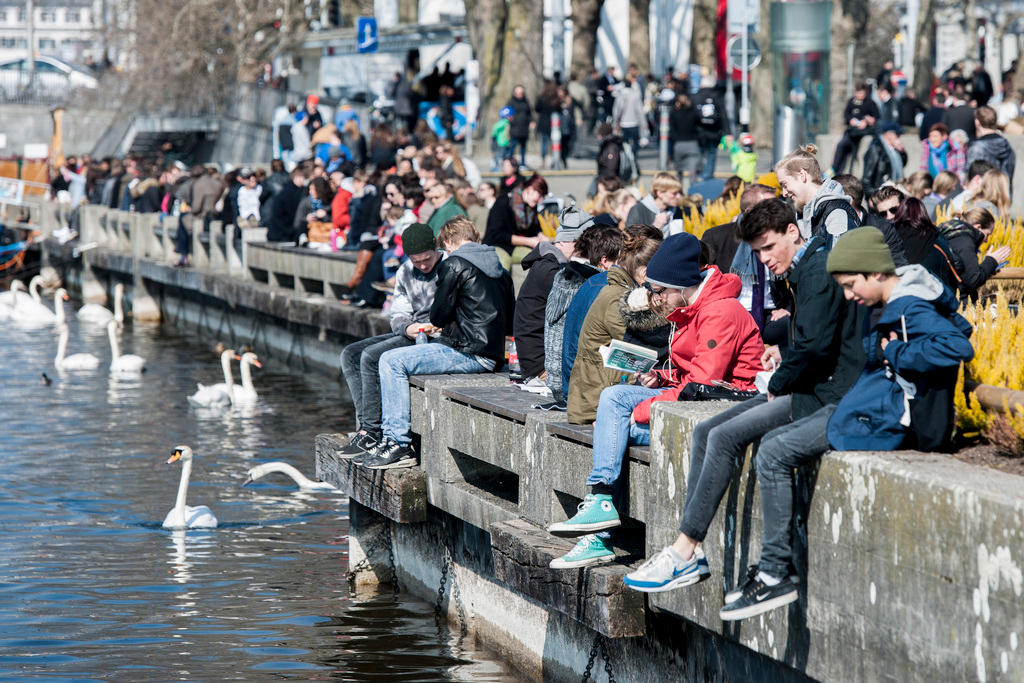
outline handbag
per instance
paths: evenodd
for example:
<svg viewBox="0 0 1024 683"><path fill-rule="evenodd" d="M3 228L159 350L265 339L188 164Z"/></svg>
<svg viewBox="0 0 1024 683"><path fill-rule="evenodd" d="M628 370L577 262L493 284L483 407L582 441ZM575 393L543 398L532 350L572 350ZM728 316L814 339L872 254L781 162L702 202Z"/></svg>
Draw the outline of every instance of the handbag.
<svg viewBox="0 0 1024 683"><path fill-rule="evenodd" d="M678 396L677 401L708 401L715 400L744 401L758 395L757 391L740 390L724 383L719 385L714 384L710 385L693 382L688 382Z"/></svg>
<svg viewBox="0 0 1024 683"><path fill-rule="evenodd" d="M324 243L329 242L331 230L333 226L331 222L317 221L310 221L307 225L307 234L310 242L317 242Z"/></svg>

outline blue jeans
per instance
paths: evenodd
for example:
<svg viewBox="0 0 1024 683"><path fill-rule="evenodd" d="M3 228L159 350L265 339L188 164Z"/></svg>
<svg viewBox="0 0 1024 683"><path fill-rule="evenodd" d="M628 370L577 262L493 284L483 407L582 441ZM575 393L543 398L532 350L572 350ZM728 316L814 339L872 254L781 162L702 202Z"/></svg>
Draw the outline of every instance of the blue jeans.
<svg viewBox="0 0 1024 683"><path fill-rule="evenodd" d="M709 145L701 145L701 151L703 158L701 177L701 181L707 181L713 179L717 157L717 142Z"/></svg>
<svg viewBox="0 0 1024 683"><path fill-rule="evenodd" d="M488 371L474 356L465 354L440 343L428 343L386 351L380 356L379 368L382 402L382 424L384 436L406 446L411 443L411 429L409 376L413 375L482 373Z"/></svg>
<svg viewBox="0 0 1024 683"><path fill-rule="evenodd" d="M747 446L777 428L791 423L791 396L780 396L769 402L764 394L735 405L698 424L694 429L691 442L691 462L687 480L686 495L680 531L694 541L703 541L720 503L731 482L738 465L742 462Z"/></svg>
<svg viewBox="0 0 1024 683"><path fill-rule="evenodd" d="M650 444L650 427L645 424L632 424L630 418L634 408L645 400L662 393L663 389L652 389L641 386L620 384L604 389L601 394L597 411L593 440L593 468L586 481L587 486L598 484L613 485L619 478L625 453L630 444L646 446Z"/></svg>
<svg viewBox="0 0 1024 683"><path fill-rule="evenodd" d="M341 351L341 368L352 397L359 428L366 431L378 440L381 435L381 392L379 376L379 357L391 349L413 346L413 341L403 334L388 333L354 342Z"/></svg>
<svg viewBox="0 0 1024 683"><path fill-rule="evenodd" d="M806 417L777 428L765 435L758 449L755 464L761 494L764 523L760 569L769 575L780 579L788 576L793 562L792 539L792 525L794 513L794 470L819 458L829 447L827 436L828 421L837 406L828 405Z"/></svg>
<svg viewBox="0 0 1024 683"><path fill-rule="evenodd" d="M526 165L526 151L528 140L527 136L523 138L512 138L510 144L506 149L506 156L514 159L517 148L520 155L520 164L524 166Z"/></svg>

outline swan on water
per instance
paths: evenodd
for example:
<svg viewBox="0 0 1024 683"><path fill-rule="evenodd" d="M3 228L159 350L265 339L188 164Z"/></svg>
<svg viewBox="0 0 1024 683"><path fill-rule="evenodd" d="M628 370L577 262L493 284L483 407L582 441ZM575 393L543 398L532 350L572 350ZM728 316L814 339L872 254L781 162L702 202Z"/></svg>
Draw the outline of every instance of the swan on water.
<svg viewBox="0 0 1024 683"><path fill-rule="evenodd" d="M233 379L231 368L231 361L238 357L233 349L226 349L220 352L220 358L224 382L208 386L197 382L198 390L188 398L190 403L198 407L226 407L233 403L232 395Z"/></svg>
<svg viewBox="0 0 1024 683"><path fill-rule="evenodd" d="M111 320L115 320L121 325L123 325L124 316L122 302L124 287L123 283L118 283L114 289L114 310L113 312L101 305L93 303L86 303L77 311L77 317L80 321L92 324L101 325L105 325Z"/></svg>
<svg viewBox="0 0 1024 683"><path fill-rule="evenodd" d="M9 290L0 294L0 306L10 307L14 307L20 302L29 303L36 300L28 294L25 285L23 281L15 279L11 282Z"/></svg>
<svg viewBox="0 0 1024 683"><path fill-rule="evenodd" d="M131 354L120 355L120 346L117 337L118 324L116 320L111 320L107 325L108 334L111 350L112 357L110 367L110 373L118 375L136 375L142 373L145 368L145 359L137 355Z"/></svg>
<svg viewBox="0 0 1024 683"><path fill-rule="evenodd" d="M240 362L241 385L237 384L233 385L232 395L234 404L242 404L253 403L257 401L259 397L252 380L251 370L250 366L255 366L262 369L262 365L258 359L257 354L250 352L246 352L241 357L235 356Z"/></svg>
<svg viewBox="0 0 1024 683"><path fill-rule="evenodd" d="M162 527L170 529L203 528L214 528L218 526L217 520L209 508L203 505L194 507L186 505L186 500L189 484L189 480L192 468L193 452L189 446L180 445L175 447L167 463L172 464L180 460L182 464L182 471L175 505L165 518Z"/></svg>
<svg viewBox="0 0 1024 683"><path fill-rule="evenodd" d="M314 490L337 490L335 486L329 483L310 480L290 464L278 461L261 464L248 470L246 480L241 485L245 486L271 473L283 473L290 477L301 489Z"/></svg>
<svg viewBox="0 0 1024 683"><path fill-rule="evenodd" d="M30 285L33 296L29 302L19 297L9 312L9 319L19 327L28 328L39 328L63 321L62 300L67 297L67 292L63 289L58 289L54 296L54 311L50 310L42 301L38 293L38 283L41 279L37 281L38 276L32 280Z"/></svg>
<svg viewBox="0 0 1024 683"><path fill-rule="evenodd" d="M54 362L54 366L59 370L95 370L100 364L100 360L97 356L87 353L77 353L69 356L65 356L69 337L69 330L66 324L58 325L59 337L57 353Z"/></svg>

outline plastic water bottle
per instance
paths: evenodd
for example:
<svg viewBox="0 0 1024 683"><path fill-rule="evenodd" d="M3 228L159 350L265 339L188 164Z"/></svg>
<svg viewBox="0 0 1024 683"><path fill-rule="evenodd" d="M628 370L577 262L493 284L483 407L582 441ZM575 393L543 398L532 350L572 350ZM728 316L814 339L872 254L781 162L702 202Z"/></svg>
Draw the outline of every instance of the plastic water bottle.
<svg viewBox="0 0 1024 683"><path fill-rule="evenodd" d="M418 333L416 337L415 344L424 344L428 343L429 339L425 331L422 328Z"/></svg>

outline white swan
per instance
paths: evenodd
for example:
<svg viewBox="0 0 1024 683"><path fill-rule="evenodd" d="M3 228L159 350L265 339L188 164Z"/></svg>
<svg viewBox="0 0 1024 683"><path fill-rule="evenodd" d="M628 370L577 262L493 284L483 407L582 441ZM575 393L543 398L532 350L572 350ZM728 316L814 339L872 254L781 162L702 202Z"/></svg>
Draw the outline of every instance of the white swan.
<svg viewBox="0 0 1024 683"><path fill-rule="evenodd" d="M58 348L54 363L55 367L59 370L94 370L99 366L100 360L97 356L86 353L79 353L68 356L65 355L69 337L69 330L66 324L58 326L59 334Z"/></svg>
<svg viewBox="0 0 1024 683"><path fill-rule="evenodd" d="M248 404L256 402L259 397L252 380L251 370L250 365L263 368L256 354L252 352L246 352L240 358L236 356L240 363L241 385L237 384L233 385L232 396L234 404Z"/></svg>
<svg viewBox="0 0 1024 683"><path fill-rule="evenodd" d="M192 466L193 452L191 448L180 444L173 451L166 463L171 464L182 460L182 471L175 505L165 518L162 527L170 529L201 528L216 528L218 523L216 518L207 506L186 506L186 499Z"/></svg>
<svg viewBox="0 0 1024 683"><path fill-rule="evenodd" d="M110 367L110 373L117 375L136 375L142 373L145 368L145 359L137 355L131 354L121 355L119 343L117 337L118 324L116 320L111 320L107 325L108 334L111 350L112 357Z"/></svg>
<svg viewBox="0 0 1024 683"><path fill-rule="evenodd" d="M32 301L27 301L21 298L16 299L16 303L10 312L9 319L19 327L28 328L38 328L57 323L63 322L62 307L62 302L67 296L67 292L63 289L58 289L54 296L54 311L52 311L44 304L39 296L37 278L33 278L31 285Z"/></svg>
<svg viewBox="0 0 1024 683"><path fill-rule="evenodd" d="M262 464L247 470L247 478L243 484L245 486L270 473L278 472L288 475L301 489L314 490L337 490L335 486L329 483L310 480L294 467L284 462L276 461Z"/></svg>
<svg viewBox="0 0 1024 683"><path fill-rule="evenodd" d="M118 283L114 289L114 310L113 312L101 305L93 303L87 303L80 308L77 312L77 317L80 321L92 324L101 325L105 325L111 320L115 320L122 326L124 318L122 302L124 287L123 283Z"/></svg>
<svg viewBox="0 0 1024 683"><path fill-rule="evenodd" d="M34 300L27 292L24 282L16 279L11 282L9 290L0 294L0 306L13 307L19 302L29 303Z"/></svg>
<svg viewBox="0 0 1024 683"><path fill-rule="evenodd" d="M198 407L225 407L233 403L231 389L234 385L231 369L231 361L238 357L233 349L225 349L220 355L222 369L225 382L209 386L198 383L198 389L194 394L188 397L190 403Z"/></svg>

